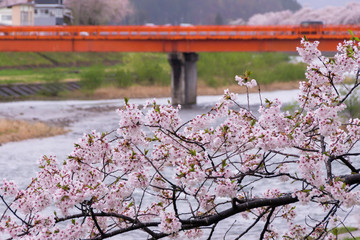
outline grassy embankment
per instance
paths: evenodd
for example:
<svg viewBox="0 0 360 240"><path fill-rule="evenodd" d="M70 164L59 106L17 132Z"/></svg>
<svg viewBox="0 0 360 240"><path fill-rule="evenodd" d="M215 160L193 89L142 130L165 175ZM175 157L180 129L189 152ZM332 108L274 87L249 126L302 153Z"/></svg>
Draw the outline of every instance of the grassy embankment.
<svg viewBox="0 0 360 240"><path fill-rule="evenodd" d="M140 54L136 53L5 53L0 53L0 84L35 83L41 83L56 84L63 81L78 80L84 85L82 91L72 92L54 92L50 94L45 92L32 98L56 97L61 98L111 98L134 97L164 97L170 95L170 67L168 63L166 54L150 53ZM249 53L201 53L198 68L199 83L198 94L221 94L224 88L234 89L236 85L233 77L237 74L241 74L248 70L254 72L253 76L262 84L267 84L275 82L295 81L303 78L305 67L300 64L289 64L289 55L278 53L253 54ZM53 128L41 123L26 122L0 119L0 143L38 137L50 136L67 132L63 129Z"/></svg>
<svg viewBox="0 0 360 240"><path fill-rule="evenodd" d="M359 240L360 238L360 237L354 237L356 238L348 237L342 237L345 235L350 235L348 234L359 230L358 228L354 227L339 227L334 229L330 232L335 235L336 239L348 240L352 239Z"/></svg>
<svg viewBox="0 0 360 240"><path fill-rule="evenodd" d="M54 126L50 126L44 123L40 122L30 122L18 120L0 119L0 145L7 142L24 140L25 139L41 137L48 137L66 133L69 131L63 128Z"/></svg>
<svg viewBox="0 0 360 240"><path fill-rule="evenodd" d="M33 82L54 83L66 80L80 80L84 85L83 93L60 93L55 95L73 98L94 96L103 94L103 98L110 95L104 93L126 88L125 93L140 91L135 86L146 86L148 90L143 90L143 94L155 91L160 91L159 96L169 94L170 76L170 67L168 63L166 54L152 53L29 53L0 53L0 84L29 83ZM297 81L304 78L305 65L289 63L289 55L281 53L201 53L198 63L198 73L201 90L208 89L208 94L220 94L210 89L217 89L221 92L224 87L235 85L234 78L236 74L240 75L248 70L253 72L252 77L258 80L259 84L272 84L276 82L286 82ZM141 97L141 92L136 96ZM207 94L201 92L198 94Z"/></svg>

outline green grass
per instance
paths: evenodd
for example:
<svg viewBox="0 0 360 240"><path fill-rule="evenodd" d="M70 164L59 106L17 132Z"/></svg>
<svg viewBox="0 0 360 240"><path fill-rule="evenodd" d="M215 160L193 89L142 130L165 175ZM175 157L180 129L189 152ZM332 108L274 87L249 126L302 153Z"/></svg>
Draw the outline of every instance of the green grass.
<svg viewBox="0 0 360 240"><path fill-rule="evenodd" d="M71 65L75 66L81 64L93 65L106 62L112 62L116 61L121 62L124 55L124 53L102 53L86 52L82 53L64 52L45 52L41 53L25 52L0 52L0 67L5 67L34 66L48 66L46 67L56 66L56 64L66 64L67 66Z"/></svg>
<svg viewBox="0 0 360 240"><path fill-rule="evenodd" d="M0 84L43 82L57 82L66 79L81 79L90 78L90 75L101 75L102 80L94 80L92 87L106 86L127 87L134 84L147 85L170 85L171 69L167 59L167 54L163 53L57 53L53 52L43 53L0 53ZM198 63L198 71L199 81L204 81L208 86L219 87L231 84L236 84L234 80L234 75L242 75L245 71L249 71L253 72L251 77L256 79L260 84L265 84L273 82L290 81L294 81L304 79L305 66L302 64L293 64L289 63L289 55L282 53L199 53L200 57ZM103 65L102 73L94 71L94 66Z"/></svg>
<svg viewBox="0 0 360 240"><path fill-rule="evenodd" d="M340 228L336 228L332 230L332 232L334 235L338 235L342 234L347 233L350 231L351 232L358 230L358 228L354 227L338 227Z"/></svg>
<svg viewBox="0 0 360 240"><path fill-rule="evenodd" d="M48 60L36 53L28 52L0 52L0 67L16 67L28 65L30 66L51 65L52 63Z"/></svg>
<svg viewBox="0 0 360 240"><path fill-rule="evenodd" d="M167 62L167 58L166 54L161 54L149 53L147 54L132 54L128 56L128 57L124 59L125 67L127 67L129 71L133 74L133 79L135 84L150 85L170 85L171 72L169 63Z"/></svg>
<svg viewBox="0 0 360 240"><path fill-rule="evenodd" d="M336 237L340 239L347 240L354 239L354 238L341 238L341 234L344 234L349 232L353 232L358 230L358 228L354 227L340 227L336 228L331 231ZM357 237L355 238L356 240L360 239L360 237Z"/></svg>
<svg viewBox="0 0 360 240"><path fill-rule="evenodd" d="M85 71L81 72L80 79L80 83L82 87L83 90L91 92L98 88L102 86L105 78L105 70L103 66L101 65L95 65L97 66L93 66Z"/></svg>
<svg viewBox="0 0 360 240"><path fill-rule="evenodd" d="M246 71L251 71L252 73L251 77L256 79L261 84L266 84L274 82L281 82L301 80L305 78L305 72L306 68L304 64L295 64L289 63L290 59L289 55L282 53L244 53L201 53L199 62L198 63L198 72L199 78L206 82L209 85L215 87L234 83L234 75L241 75Z"/></svg>
<svg viewBox="0 0 360 240"><path fill-rule="evenodd" d="M171 73L170 65L167 60L167 55L158 53L128 53L122 58L122 63L106 68L105 84L110 84L121 87L125 87L130 86L135 84L144 85L159 85L163 86L170 85Z"/></svg>
<svg viewBox="0 0 360 240"><path fill-rule="evenodd" d="M99 53L87 52L81 53L65 52L61 53L55 52L47 52L45 53L41 53L46 57L51 59L59 64L75 65L80 64L96 65L101 64L107 62L121 62L123 58L126 55L123 53L118 53L114 52L108 53Z"/></svg>
<svg viewBox="0 0 360 240"><path fill-rule="evenodd" d="M55 81L60 81L64 79L68 79L79 78L79 73L78 75L79 68L73 68L75 67L67 68L61 67L57 68L53 67L51 68L45 68L23 69L25 70L19 69L4 69L0 70L0 84L26 83L41 82L47 82L57 80Z"/></svg>

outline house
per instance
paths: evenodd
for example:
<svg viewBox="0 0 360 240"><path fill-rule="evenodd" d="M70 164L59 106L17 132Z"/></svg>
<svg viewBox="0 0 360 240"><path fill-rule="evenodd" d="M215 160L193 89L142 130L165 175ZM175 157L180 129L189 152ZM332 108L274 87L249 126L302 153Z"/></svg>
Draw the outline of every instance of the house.
<svg viewBox="0 0 360 240"><path fill-rule="evenodd" d="M0 25L21 26L30 26L34 25L34 6L32 2L27 0L26 1L14 0L3 0L1 1L0 2Z"/></svg>
<svg viewBox="0 0 360 240"><path fill-rule="evenodd" d="M71 10L66 8L63 4L63 0L0 0L0 25L21 26L26 26L33 25L37 26L46 25L63 25L66 23L71 23L72 17Z"/></svg>
<svg viewBox="0 0 360 240"><path fill-rule="evenodd" d="M67 12L67 10L63 4L63 0L35 0L34 3L34 25L64 25L64 16Z"/></svg>

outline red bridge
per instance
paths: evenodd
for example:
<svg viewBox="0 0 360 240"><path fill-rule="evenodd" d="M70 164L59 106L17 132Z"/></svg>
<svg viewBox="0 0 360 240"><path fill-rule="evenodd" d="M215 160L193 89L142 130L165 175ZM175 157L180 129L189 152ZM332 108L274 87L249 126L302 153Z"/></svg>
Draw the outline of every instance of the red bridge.
<svg viewBox="0 0 360 240"><path fill-rule="evenodd" d="M196 102L197 69L196 64L198 57L197 52L219 52L252 51L256 52L269 51L295 52L300 43L300 39L305 35L311 41L320 40L319 50L335 52L337 44L343 40L351 38L350 29L357 37L360 33L360 26L313 26L306 27L298 26L62 26L40 27L0 27L0 51L20 51L43 52L47 51L58 52L159 52L169 53L168 59L172 69L172 104L190 104Z"/></svg>
<svg viewBox="0 0 360 240"><path fill-rule="evenodd" d="M309 40L321 40L320 51L336 51L336 45L342 40L352 38L348 30L352 30L355 35L360 35L360 26L356 25L342 26L316 26L312 27L290 26L188 26L184 27L178 26L62 26L40 27L0 27L0 51L55 51L66 52L70 51L79 52L115 52L188 52L251 51L277 51L294 52L302 37L306 35Z"/></svg>

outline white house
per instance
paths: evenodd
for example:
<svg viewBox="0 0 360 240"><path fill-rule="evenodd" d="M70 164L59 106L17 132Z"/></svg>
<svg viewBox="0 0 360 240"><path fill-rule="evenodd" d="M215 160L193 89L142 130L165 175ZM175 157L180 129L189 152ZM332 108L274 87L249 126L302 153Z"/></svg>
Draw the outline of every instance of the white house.
<svg viewBox="0 0 360 240"><path fill-rule="evenodd" d="M72 17L71 10L67 9L63 4L63 0L0 0L0 25L25 26L33 25L37 26L44 25L63 25L70 22Z"/></svg>
<svg viewBox="0 0 360 240"><path fill-rule="evenodd" d="M34 6L32 2L27 0L25 1L19 1L13 0L11 1L3 0L1 1L0 2L0 25L21 26L30 26L34 25Z"/></svg>
<svg viewBox="0 0 360 240"><path fill-rule="evenodd" d="M63 4L63 0L35 0L34 9L34 25L64 25L64 16L66 12L66 8Z"/></svg>

